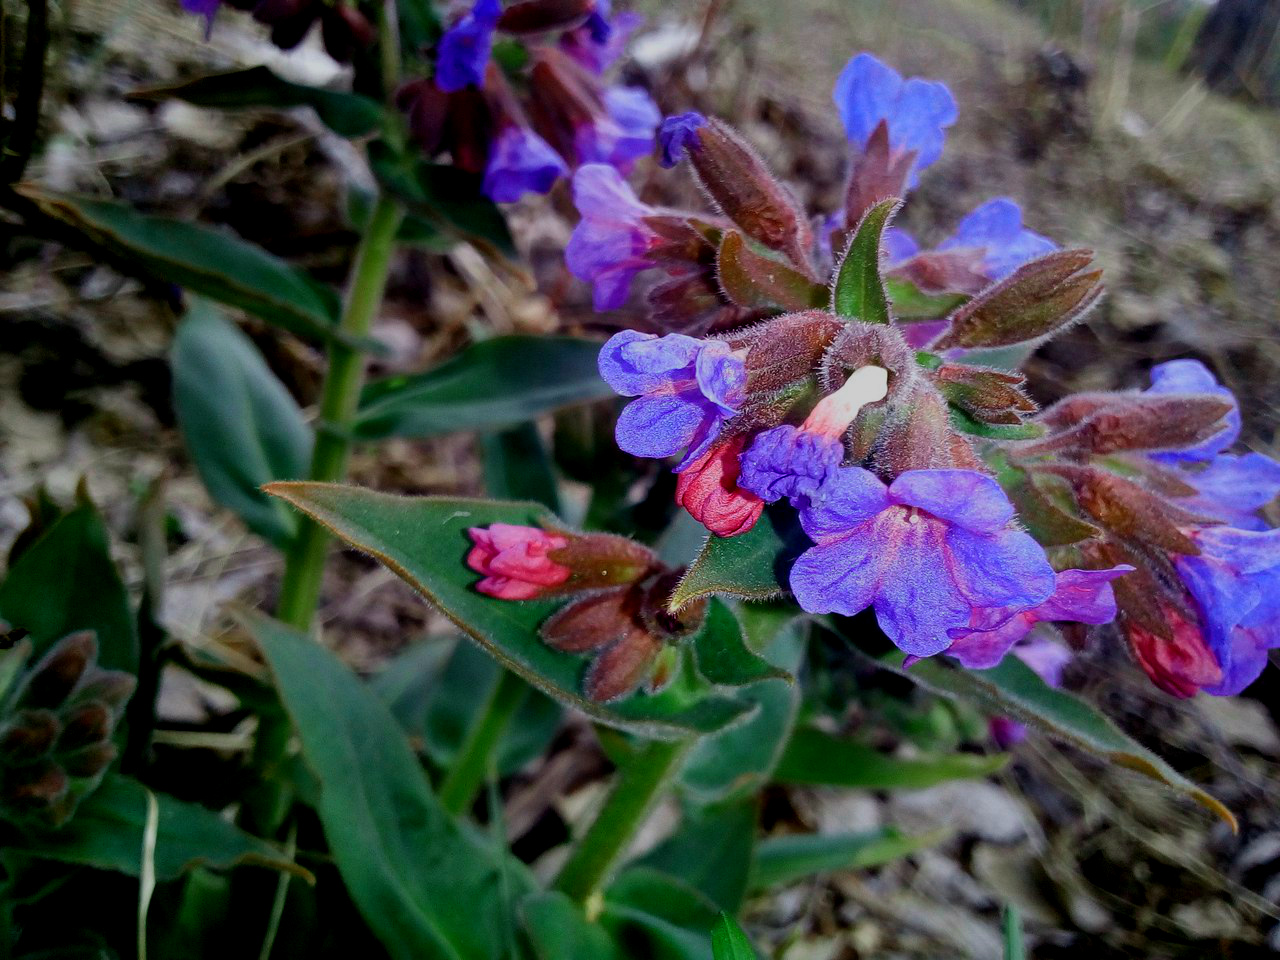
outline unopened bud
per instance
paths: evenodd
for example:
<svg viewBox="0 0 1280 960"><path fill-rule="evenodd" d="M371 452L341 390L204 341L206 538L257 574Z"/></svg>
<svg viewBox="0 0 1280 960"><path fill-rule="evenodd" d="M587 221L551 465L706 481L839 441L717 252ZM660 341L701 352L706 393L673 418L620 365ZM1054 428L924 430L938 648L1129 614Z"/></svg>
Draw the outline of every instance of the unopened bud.
<svg viewBox="0 0 1280 960"><path fill-rule="evenodd" d="M718 253L717 272L721 288L727 297L737 305L747 308L775 308L787 311L801 311L822 306L830 299L827 288L775 258L762 255L751 249L737 231L730 230L725 233Z"/></svg>
<svg viewBox="0 0 1280 960"><path fill-rule="evenodd" d="M616 700L634 691L650 677L656 660L663 647L662 642L642 627L637 626L619 638L596 657L588 670L585 683L585 692L592 701L604 703Z"/></svg>
<svg viewBox="0 0 1280 960"><path fill-rule="evenodd" d="M498 21L498 29L506 33L525 34L567 29L582 22L595 8L595 0L525 0L506 7Z"/></svg>
<svg viewBox="0 0 1280 960"><path fill-rule="evenodd" d="M850 225L857 224L870 209L882 200L906 195L910 173L918 155L918 150L893 151L890 146L889 128L886 120L881 120L871 134L862 155L855 159L846 193L845 222Z"/></svg>
<svg viewBox="0 0 1280 960"><path fill-rule="evenodd" d="M107 740L89 745L60 757L60 763L68 775L75 778L93 778L104 772L116 758L117 752L116 746Z"/></svg>
<svg viewBox="0 0 1280 960"><path fill-rule="evenodd" d="M829 347L844 328L834 316L823 311L811 310L782 316L751 329L742 340L750 344L744 362L747 374L747 394L776 392L814 375ZM740 340L730 341L736 346Z"/></svg>
<svg viewBox="0 0 1280 960"><path fill-rule="evenodd" d="M586 653L603 647L635 627L643 597L642 592L633 584L609 589L577 599L565 605L542 624L540 634L544 642L554 649L569 653Z"/></svg>
<svg viewBox="0 0 1280 960"><path fill-rule="evenodd" d="M66 795L69 784L68 777L61 767L50 761L33 765L7 768L3 773L3 782L0 786L0 805L20 813L31 813L53 807Z"/></svg>
<svg viewBox="0 0 1280 960"><path fill-rule="evenodd" d="M23 706L38 708L56 708L66 701L89 666L97 658L97 643L94 633L87 631L69 634L58 642L33 669L19 700Z"/></svg>
<svg viewBox="0 0 1280 960"><path fill-rule="evenodd" d="M1193 525L1203 519L1178 508L1133 482L1097 467L1062 464L1049 464L1040 468L1045 472L1057 474L1070 482L1079 506L1102 527L1122 538L1172 553L1194 555L1200 552L1193 541L1179 529L1180 525Z"/></svg>
<svg viewBox="0 0 1280 960"><path fill-rule="evenodd" d="M1233 402L1208 394L1111 394L1069 399L1046 412L1043 422L1067 428L1020 448L1020 452L1030 455L1049 453L1085 453L1097 455L1128 451L1175 450L1195 446L1222 431L1224 418L1235 408ZM1077 418L1070 427L1071 417Z"/></svg>
<svg viewBox="0 0 1280 960"><path fill-rule="evenodd" d="M1024 415L1036 412L1036 404L1020 389L1026 378L1019 374L955 363L944 363L929 374L949 404L960 409L973 418L983 423L1012 425L1022 423Z"/></svg>
<svg viewBox="0 0 1280 960"><path fill-rule="evenodd" d="M58 751L72 751L84 746L106 740L110 735L112 724L112 714L103 703L88 703L75 708L63 717L63 729L58 738L57 745Z"/></svg>
<svg viewBox="0 0 1280 960"><path fill-rule="evenodd" d="M47 710L28 710L19 710L0 731L0 760L13 764L32 763L50 751L58 734L58 723L54 714Z"/></svg>

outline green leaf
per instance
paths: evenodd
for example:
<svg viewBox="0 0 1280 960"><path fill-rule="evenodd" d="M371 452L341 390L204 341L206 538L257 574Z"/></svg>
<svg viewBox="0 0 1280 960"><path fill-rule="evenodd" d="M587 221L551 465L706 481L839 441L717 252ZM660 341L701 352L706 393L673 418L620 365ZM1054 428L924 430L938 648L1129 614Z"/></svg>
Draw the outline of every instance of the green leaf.
<svg viewBox="0 0 1280 960"><path fill-rule="evenodd" d="M562 526L554 516L538 505L449 498L400 497L336 485L292 483L272 485L271 492L294 504L345 541L379 559L418 590L500 662L555 699L580 710L602 723L657 737L675 737L719 729L748 711L748 705L678 683L656 696L636 695L607 705L588 701L581 692L586 659L554 650L541 641L537 628L564 601L552 600L512 602L487 597L473 590L477 577L463 562L470 546L467 528L498 523Z"/></svg>
<svg viewBox="0 0 1280 960"><path fill-rule="evenodd" d="M952 293L934 294L924 293L909 280L892 276L885 279L886 290L893 309L894 318L900 322L939 320L945 317L970 299L969 295Z"/></svg>
<svg viewBox="0 0 1280 960"><path fill-rule="evenodd" d="M1125 734L1094 707L1070 693L1050 687L1032 670L1016 657L1006 657L997 667L987 670L962 670L950 668L932 660L919 661L908 670L903 668L901 653L875 660L880 665L942 696L977 703L994 714L1006 715L1116 764L1139 772L1194 799L1236 829L1236 818L1220 801L1182 776L1163 760Z"/></svg>
<svg viewBox="0 0 1280 960"><path fill-rule="evenodd" d="M894 828L882 828L865 832L842 834L800 834L770 837L760 843L757 850L756 869L752 879L752 889L762 891L791 884L817 873L865 869L897 860L941 841L946 835L944 831L915 836L904 835Z"/></svg>
<svg viewBox="0 0 1280 960"><path fill-rule="evenodd" d="M742 627L728 606L722 602L713 600L708 607L705 626L693 642L699 671L710 682L717 685L742 686L771 678L794 680L789 674L777 668L748 648L743 638Z"/></svg>
<svg viewBox="0 0 1280 960"><path fill-rule="evenodd" d="M526 423L495 434L486 434L482 439L484 470L487 493L496 499L527 500L542 504L554 512L559 512L559 498L555 473L551 460L536 426L532 423Z"/></svg>
<svg viewBox="0 0 1280 960"><path fill-rule="evenodd" d="M415 375L395 377L373 382L364 389L355 427L356 436L368 440L394 436L415 438L466 430L495 430L515 425L568 406L597 400L613 394L598 374L597 357L601 345L595 341L567 337L508 336L476 343L434 370Z"/></svg>
<svg viewBox="0 0 1280 960"><path fill-rule="evenodd" d="M397 0L395 7L398 20L398 29L402 58L407 62L411 62L422 56L424 49L438 41L441 31L441 25L433 0Z"/></svg>
<svg viewBox="0 0 1280 960"><path fill-rule="evenodd" d="M482 178L454 166L429 162L416 147L405 153L394 152L385 142L376 141L368 146L371 169L388 193L398 198L412 212L432 223L438 223L465 237L489 243L504 255L515 256L516 250L505 217L499 207L481 192Z"/></svg>
<svg viewBox="0 0 1280 960"><path fill-rule="evenodd" d="M748 938L734 918L728 912L723 912L712 930L712 948L714 960L756 960L757 955Z"/></svg>
<svg viewBox="0 0 1280 960"><path fill-rule="evenodd" d="M889 303L880 271L880 254L883 231L903 201L896 198L889 198L879 202L866 213L854 232L835 277L832 298L832 311L840 316L854 318L870 323L889 323Z"/></svg>
<svg viewBox="0 0 1280 960"><path fill-rule="evenodd" d="M649 960L713 960L707 934L718 919L719 911L712 902L682 880L648 867L639 866L626 869L605 892L601 923L612 935L615 941L627 945L631 955Z"/></svg>
<svg viewBox="0 0 1280 960"><path fill-rule="evenodd" d="M1004 960L1026 960L1026 951L1023 936L1020 913L1013 904L1006 904L1002 913L1002 934L1004 946Z"/></svg>
<svg viewBox="0 0 1280 960"><path fill-rule="evenodd" d="M668 606L674 612L695 600L716 594L755 600L769 599L786 593L787 573L793 560L808 544L794 519L781 509L768 508L750 531L731 538L711 536L673 594Z"/></svg>
<svg viewBox="0 0 1280 960"><path fill-rule="evenodd" d="M741 906L746 893L753 860L758 803L752 798L706 807L686 806L680 826L674 834L639 860L635 865L650 867L678 877L698 890L721 909L736 913Z"/></svg>
<svg viewBox="0 0 1280 960"><path fill-rule="evenodd" d="M139 661L139 643L128 595L111 555L107 529L94 505L85 501L65 515L19 557L0 586L0 619L30 632L33 661L43 655L59 638L78 630L93 630L97 636L100 666L137 674Z"/></svg>
<svg viewBox="0 0 1280 960"><path fill-rule="evenodd" d="M508 899L532 892L533 882L523 865L448 816L430 790L426 777L386 705L327 649L282 624L254 613L244 617L271 667L284 706L296 725L305 761L320 782L319 814L334 860L357 907L393 958L400 960L507 960L514 931L507 925L514 911Z"/></svg>
<svg viewBox="0 0 1280 960"><path fill-rule="evenodd" d="M95 792L82 802L75 816L65 827L45 833L25 832L10 848L31 856L139 876L147 806L147 788L132 779L110 774ZM156 880L171 880L200 865L224 870L245 863L286 871L314 882L314 878L273 846L242 831L214 811L157 792L159 815L154 860Z"/></svg>
<svg viewBox="0 0 1280 960"><path fill-rule="evenodd" d="M297 529L296 515L285 506L259 489L268 482L306 476L313 437L296 402L267 366L251 340L207 301L196 299L178 327L171 354L174 386L174 407L189 455L213 499L238 514L250 529L282 548Z"/></svg>
<svg viewBox="0 0 1280 960"><path fill-rule="evenodd" d="M989 756L961 753L929 758L898 759L852 739L837 736L812 728L802 728L795 731L774 774L776 780L783 783L882 789L923 788L951 780L985 777L1002 769L1009 762L1006 753Z"/></svg>
<svg viewBox="0 0 1280 960"><path fill-rule="evenodd" d="M243 309L266 321L302 337L326 340L335 336L341 302L334 291L266 251L230 233L199 224L143 214L122 203L44 193L29 185L21 191L36 203L44 213L66 223L115 254L121 261L216 301Z"/></svg>
<svg viewBox="0 0 1280 960"><path fill-rule="evenodd" d="M383 120L383 111L377 101L362 95L297 84L283 79L263 65L247 69L205 76L179 84L143 88L131 92L130 99L158 100L179 99L198 106L220 108L268 107L281 108L305 106L313 108L325 125L343 137L361 137L374 131Z"/></svg>
<svg viewBox="0 0 1280 960"><path fill-rule="evenodd" d="M718 252L716 268L722 291L736 305L751 308L775 308L789 312L825 307L829 297L827 289L775 257L753 250L738 231L728 230L724 235Z"/></svg>
<svg viewBox="0 0 1280 960"><path fill-rule="evenodd" d="M1046 432L1045 427L1038 423L1004 424L992 424L979 421L958 407L950 405L949 410L951 423L959 431L973 435L991 439L1007 441L1033 439L1043 436Z"/></svg>
<svg viewBox="0 0 1280 960"><path fill-rule="evenodd" d="M581 909L566 895L557 891L532 894L519 905L525 934L533 949L536 960L623 960L619 951L603 928L586 920Z"/></svg>

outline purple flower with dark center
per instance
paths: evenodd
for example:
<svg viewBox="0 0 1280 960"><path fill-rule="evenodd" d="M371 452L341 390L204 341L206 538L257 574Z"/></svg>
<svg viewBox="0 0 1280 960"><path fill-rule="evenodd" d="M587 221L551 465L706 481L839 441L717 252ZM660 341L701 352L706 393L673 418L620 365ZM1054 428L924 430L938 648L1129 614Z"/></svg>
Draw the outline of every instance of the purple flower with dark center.
<svg viewBox="0 0 1280 960"><path fill-rule="evenodd" d="M579 128L575 136L575 146L581 163L608 163L626 172L635 160L652 152L654 144L654 133L661 119L661 113L645 90L634 87L610 87L603 92L607 114Z"/></svg>
<svg viewBox="0 0 1280 960"><path fill-rule="evenodd" d="M568 168L558 153L533 130L522 126L509 126L502 130L492 144L482 184L484 194L496 202L507 203L518 201L525 192L546 194L559 178L568 174Z"/></svg>
<svg viewBox="0 0 1280 960"><path fill-rule="evenodd" d="M1175 566L1198 610L1205 639L1222 669L1222 682L1205 688L1208 693L1225 696L1238 694L1258 677L1267 661L1267 651L1280 646L1280 530L1254 531L1223 527L1208 527L1185 531L1201 550L1199 556L1181 555L1174 558Z"/></svg>
<svg viewBox="0 0 1280 960"><path fill-rule="evenodd" d="M1042 547L1030 536L1009 526L1015 510L995 480L979 472L957 469L914 470L902 473L887 488L871 471L848 466L833 472L799 510L802 527L816 545L797 558L789 580L799 605L808 612L852 615L872 606L881 629L903 652L923 658L943 651L952 643L954 631L965 629L988 609L1009 615L1045 602L1054 592L1055 576Z"/></svg>
<svg viewBox="0 0 1280 960"><path fill-rule="evenodd" d="M601 349L598 363L602 377L618 395L638 397L624 409L615 428L619 448L638 457L666 458L688 448L676 470L683 470L710 449L724 421L733 415L742 402L746 376L744 362L722 341L698 339L674 333L662 337L627 330L614 335Z"/></svg>
<svg viewBox="0 0 1280 960"><path fill-rule="evenodd" d="M660 165L667 168L673 167L679 163L686 148L690 151L700 149L696 131L707 123L706 117L696 111L692 111L668 117L663 121L658 135L661 148Z"/></svg>
<svg viewBox="0 0 1280 960"><path fill-rule="evenodd" d="M1106 570L1066 570L1057 574L1053 594L1045 601L1033 607L1012 611L986 609L976 612L968 628L953 633L956 639L945 652L970 669L985 669L993 667L1040 622L1066 621L1093 624L1107 623L1115 618L1117 607L1110 581L1136 569L1130 566L1122 565Z"/></svg>
<svg viewBox="0 0 1280 960"><path fill-rule="evenodd" d="M440 89L449 92L455 92L470 86L481 86L491 51L494 31L502 12L500 0L477 0L471 10L443 34L439 43L435 79Z"/></svg>
<svg viewBox="0 0 1280 960"><path fill-rule="evenodd" d="M1024 227L1020 206L1010 198L997 198L985 202L961 220L954 234L939 245L938 250L965 248L982 248L984 252L982 263L983 272L994 281L1003 279L1027 262L1055 251L1058 247L1053 241Z"/></svg>
<svg viewBox="0 0 1280 960"><path fill-rule="evenodd" d="M593 285L593 300L596 311L616 309L625 302L633 279L639 273L655 266L645 255L659 237L643 222L656 210L640 202L615 168L604 164L588 164L579 168L573 176L572 189L574 202L582 218L575 227L566 249L566 264L573 275Z"/></svg>
<svg viewBox="0 0 1280 960"><path fill-rule="evenodd" d="M849 141L864 150L872 134L882 120L888 125L890 148L896 152L916 151L917 155L910 174L910 185L914 186L918 180L918 173L934 163L941 155L945 139L945 129L953 124L957 117L957 105L949 89L942 83L915 77L906 80L896 71L868 53L860 53L851 59L838 77L833 93Z"/></svg>
<svg viewBox="0 0 1280 960"><path fill-rule="evenodd" d="M1153 394L1210 394L1223 397L1231 402L1233 409L1226 415L1224 428L1213 436L1192 447L1181 450L1151 454L1154 459L1166 463L1208 462L1232 445L1238 438L1241 427L1240 413L1234 396L1230 390L1218 383L1212 372L1202 362L1192 359L1181 359L1158 364L1150 371L1151 385L1146 392Z"/></svg>

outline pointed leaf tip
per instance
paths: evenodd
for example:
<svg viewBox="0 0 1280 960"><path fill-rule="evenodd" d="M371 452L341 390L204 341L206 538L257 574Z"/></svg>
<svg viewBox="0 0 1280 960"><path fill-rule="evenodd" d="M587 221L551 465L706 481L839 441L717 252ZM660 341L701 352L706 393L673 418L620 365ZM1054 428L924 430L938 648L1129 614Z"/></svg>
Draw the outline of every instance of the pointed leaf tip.
<svg viewBox="0 0 1280 960"><path fill-rule="evenodd" d="M855 229L836 273L832 291L832 309L837 315L861 320L865 322L887 324L890 320L889 302L881 272L880 261L883 232L904 201L896 197L890 197L879 202L870 208Z"/></svg>

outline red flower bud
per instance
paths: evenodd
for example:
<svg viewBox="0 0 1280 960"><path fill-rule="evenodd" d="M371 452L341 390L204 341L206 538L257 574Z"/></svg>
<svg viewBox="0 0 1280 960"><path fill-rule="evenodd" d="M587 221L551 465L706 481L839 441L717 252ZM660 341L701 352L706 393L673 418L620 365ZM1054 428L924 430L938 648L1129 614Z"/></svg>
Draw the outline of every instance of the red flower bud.
<svg viewBox="0 0 1280 960"><path fill-rule="evenodd" d="M738 458L749 438L743 434L720 444L716 444L681 473L677 484L676 501L712 533L722 537L733 537L752 528L763 510L763 501L754 495L738 489L737 484L740 468Z"/></svg>
<svg viewBox="0 0 1280 960"><path fill-rule="evenodd" d="M499 523L485 528L470 528L468 533L475 545L466 558L467 566L485 576L475 585L478 591L487 595L508 600L522 600L545 596L550 589L567 581L571 572L569 568L551 560L548 554L569 544L564 536L549 533L539 528Z"/></svg>
<svg viewBox="0 0 1280 960"><path fill-rule="evenodd" d="M1131 621L1127 623L1129 645L1138 663L1159 688L1177 697L1190 698L1203 687L1213 685L1222 680L1222 669L1206 643L1201 630L1173 607L1165 607L1164 614L1172 633L1172 639L1165 639Z"/></svg>

